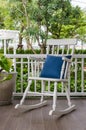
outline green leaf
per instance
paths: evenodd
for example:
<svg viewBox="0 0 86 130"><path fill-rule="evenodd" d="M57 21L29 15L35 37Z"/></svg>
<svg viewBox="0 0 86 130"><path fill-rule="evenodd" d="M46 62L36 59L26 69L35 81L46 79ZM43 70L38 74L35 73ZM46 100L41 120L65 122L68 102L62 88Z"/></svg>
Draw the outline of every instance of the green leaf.
<svg viewBox="0 0 86 130"><path fill-rule="evenodd" d="M13 63L12 60L13 59L10 59L1 54L0 55L0 68L8 72L9 72L11 68Z"/></svg>

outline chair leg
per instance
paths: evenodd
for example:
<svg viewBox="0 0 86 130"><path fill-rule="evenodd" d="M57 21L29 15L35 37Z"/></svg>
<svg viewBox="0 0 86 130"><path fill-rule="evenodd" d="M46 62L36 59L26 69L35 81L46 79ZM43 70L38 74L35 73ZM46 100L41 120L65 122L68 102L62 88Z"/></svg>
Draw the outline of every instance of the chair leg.
<svg viewBox="0 0 86 130"><path fill-rule="evenodd" d="M41 92L42 94L40 102L41 100L41 104L44 100L44 95L43 94L45 85L45 81L42 81L41 84L42 88Z"/></svg>
<svg viewBox="0 0 86 130"><path fill-rule="evenodd" d="M28 86L27 87L22 98L19 105L18 103L15 107L15 109L20 108L25 110L25 111L34 109L47 105L47 101L43 101L43 96L42 98L41 96L42 100L41 98L42 102L38 103L39 104L29 105L23 105L23 103L25 99L25 97L26 97L28 92L30 88L30 86L32 82L32 80L29 80ZM45 89L41 88L44 89L42 91Z"/></svg>
<svg viewBox="0 0 86 130"><path fill-rule="evenodd" d="M49 111L49 115L52 115L56 108L57 95L57 82L54 83L54 88L53 101L52 110Z"/></svg>
<svg viewBox="0 0 86 130"><path fill-rule="evenodd" d="M54 88L53 103L53 107L51 111L50 109L49 115L54 115L58 117L58 118L62 116L63 115L67 114L76 109L76 106L75 105L71 105L70 96L69 90L65 85L66 89L66 93L68 104L69 107L65 109L61 110L56 110L56 106L57 94L57 84L55 81Z"/></svg>
<svg viewBox="0 0 86 130"><path fill-rule="evenodd" d="M68 103L69 108L70 107L72 103L71 102L70 97L70 93L69 89L65 84L66 94L67 99Z"/></svg>
<svg viewBox="0 0 86 130"><path fill-rule="evenodd" d="M20 105L22 105L27 95L27 93L30 88L30 86L32 82L32 80L29 80L28 85L26 89L22 98L19 105L18 103L15 107L16 110Z"/></svg>

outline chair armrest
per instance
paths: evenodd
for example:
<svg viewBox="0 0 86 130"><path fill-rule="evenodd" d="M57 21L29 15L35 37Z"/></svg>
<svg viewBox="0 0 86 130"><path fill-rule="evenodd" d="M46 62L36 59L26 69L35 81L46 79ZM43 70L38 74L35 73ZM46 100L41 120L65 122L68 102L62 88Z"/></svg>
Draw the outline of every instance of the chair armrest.
<svg viewBox="0 0 86 130"><path fill-rule="evenodd" d="M63 60L70 63L72 62L71 59L65 58L67 57L62 57Z"/></svg>

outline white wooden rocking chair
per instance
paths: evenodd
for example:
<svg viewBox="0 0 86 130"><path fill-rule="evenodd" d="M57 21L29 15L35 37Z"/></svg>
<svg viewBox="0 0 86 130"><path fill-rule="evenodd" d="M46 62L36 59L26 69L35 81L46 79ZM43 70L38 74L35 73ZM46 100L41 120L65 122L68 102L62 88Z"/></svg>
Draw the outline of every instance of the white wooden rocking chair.
<svg viewBox="0 0 86 130"><path fill-rule="evenodd" d="M70 66L72 59L73 53L74 55L74 50L76 42L76 39L51 39L47 41L47 53L46 55L42 54L36 55L29 55L31 56L27 57L28 59L28 76L29 74L28 81L28 85L19 104L16 105L15 108L22 108L28 110L29 110L41 107L47 104L47 101L44 100L44 96L53 96L53 101L52 108L49 112L49 115L56 115L59 117L70 112L74 110L76 106L71 104L70 98L70 94L69 90L70 86L69 87L68 81ZM68 108L61 110L57 110L56 104L57 100L58 93L57 91L59 82L60 83L62 83L63 91L65 90L65 92L67 99L68 104ZM40 103L32 105L25 105L23 104L26 97L27 96L41 96L41 98ZM41 86L41 90L39 93L37 90L40 82ZM51 91L51 84L54 84L53 91ZM33 85L31 84L34 84L34 92L31 91L31 86L33 89Z"/></svg>

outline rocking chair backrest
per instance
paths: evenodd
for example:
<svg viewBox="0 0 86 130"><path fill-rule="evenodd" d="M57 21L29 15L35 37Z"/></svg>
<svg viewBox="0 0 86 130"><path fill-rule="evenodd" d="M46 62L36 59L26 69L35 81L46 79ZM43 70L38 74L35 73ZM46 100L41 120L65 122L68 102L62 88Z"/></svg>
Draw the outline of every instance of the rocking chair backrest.
<svg viewBox="0 0 86 130"><path fill-rule="evenodd" d="M71 60L72 62L72 57L74 53L76 42L77 44L77 39L71 39L73 38L69 39L70 38L66 39L48 39L47 42L47 51L46 49L47 54L51 54L55 55L53 54L58 55L64 56L67 55L71 55L70 61ZM70 63L69 63L65 61L64 60L62 67L60 76L61 80L63 77L66 78L67 78L70 65L69 67Z"/></svg>
<svg viewBox="0 0 86 130"><path fill-rule="evenodd" d="M62 55L65 54L72 54L70 55L74 54L74 50L76 42L76 39L48 39L47 42L47 51L46 49L47 54L59 54L57 55L62 54Z"/></svg>
<svg viewBox="0 0 86 130"><path fill-rule="evenodd" d="M32 69L30 69L30 74L34 77L40 76L40 73L44 65L44 62L48 54L53 55L55 55L59 56L57 55L64 57L62 56L72 55L73 55L76 42L76 39L49 39L47 42L47 54L43 55L44 54L39 55L38 53L38 55L34 55L30 57L29 61L31 64L29 65L32 65L28 67ZM67 78L68 69L69 67L69 62L68 64L65 60L62 65L60 76L60 79L65 78ZM71 56L70 60L72 60L72 56Z"/></svg>

